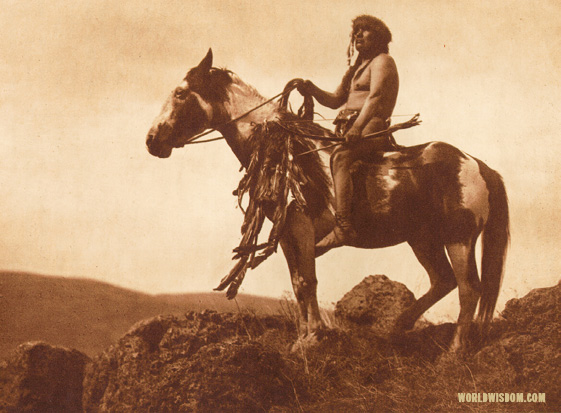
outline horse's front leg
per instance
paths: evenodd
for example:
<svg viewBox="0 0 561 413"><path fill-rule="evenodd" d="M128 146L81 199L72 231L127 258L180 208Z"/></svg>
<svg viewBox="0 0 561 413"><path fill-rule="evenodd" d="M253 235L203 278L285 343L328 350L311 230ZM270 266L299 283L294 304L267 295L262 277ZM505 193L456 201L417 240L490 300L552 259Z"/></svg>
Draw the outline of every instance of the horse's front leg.
<svg viewBox="0 0 561 413"><path fill-rule="evenodd" d="M300 335L305 336L313 333L325 325L321 319L317 297L317 283L315 261L315 244L314 227L312 219L293 203L288 210L285 229L280 243L288 263L293 288L298 304L300 312Z"/></svg>

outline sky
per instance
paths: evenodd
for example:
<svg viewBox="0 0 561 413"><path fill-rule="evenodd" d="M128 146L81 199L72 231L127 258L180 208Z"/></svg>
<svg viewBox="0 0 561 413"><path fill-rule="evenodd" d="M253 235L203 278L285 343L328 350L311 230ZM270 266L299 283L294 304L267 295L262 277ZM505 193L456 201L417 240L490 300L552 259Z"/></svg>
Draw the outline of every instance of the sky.
<svg viewBox="0 0 561 413"><path fill-rule="evenodd" d="M405 115L421 113L422 125L396 134L398 142L407 146L434 140L446 141L480 159L503 175L510 199L512 236L499 310L509 298L520 297L533 288L555 285L561 277L559 253L561 174L559 129L561 125L561 4L557 1L365 1L354 0L306 1L198 1L0 1L0 229L0 269L90 278L150 293L177 293L212 290L232 266L231 249L239 244L242 215L231 192L242 177L239 163L223 141L176 150L169 159L151 157L145 149L145 136L168 94L212 46L215 66L229 68L267 97L277 94L288 80L297 77L308 78L324 89L335 90L345 70L351 18L366 12L384 20L394 34L390 49L400 72L400 89L394 122L403 121ZM328 307L369 274L383 274L408 286L418 298L429 287L428 277L406 244L390 248L365 251L342 247L318 259L319 302ZM278 297L291 290L287 266L279 253L246 276L241 292ZM457 291L429 311L428 317L454 320L457 316Z"/></svg>

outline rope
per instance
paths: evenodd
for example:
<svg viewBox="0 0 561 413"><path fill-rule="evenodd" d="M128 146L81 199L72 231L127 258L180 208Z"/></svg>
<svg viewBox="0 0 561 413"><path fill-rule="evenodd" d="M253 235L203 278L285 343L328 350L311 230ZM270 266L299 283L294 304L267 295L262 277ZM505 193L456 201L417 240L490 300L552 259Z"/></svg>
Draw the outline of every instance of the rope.
<svg viewBox="0 0 561 413"><path fill-rule="evenodd" d="M280 93L267 100L246 112L239 116L224 123L192 137L187 140L184 145L196 143L202 143L209 142L217 140L224 139L224 136L220 137L198 142L193 142L203 136L207 135L213 132L218 131L218 129L232 123L236 122L240 120L251 113L260 108L271 102L281 96L288 94L294 90L296 86L291 86L286 88Z"/></svg>
<svg viewBox="0 0 561 413"><path fill-rule="evenodd" d="M219 137L202 140L195 141L188 143L191 144L195 144L206 143L221 140L225 138L222 136Z"/></svg>
<svg viewBox="0 0 561 413"><path fill-rule="evenodd" d="M321 118L323 119L306 120L308 119L290 120L283 120L284 123L307 123L325 121L333 121L336 119L334 118ZM314 113L317 114L319 113Z"/></svg>
<svg viewBox="0 0 561 413"><path fill-rule="evenodd" d="M217 129L238 121L265 105L282 96L281 105L286 106L288 103L288 95L297 87L291 80L286 86L284 90L271 98L270 98L239 116L213 128L207 130L188 139L183 145L205 143L216 141L224 139L223 136L200 141L196 141L200 138L218 130ZM415 114L409 121L391 127L385 130L364 136L364 138L372 138L380 136L386 133L390 133L396 130L403 129L418 125L421 121L418 121L419 114ZM296 155L299 156L334 147L344 143L346 139L339 137L332 138L318 135L302 135L301 133L295 132L285 127L285 129L292 133L297 133L308 138L321 141L336 141L338 143L315 150L309 151ZM301 120L282 121L286 123L314 122L313 119L299 119ZM317 112L312 112L323 118L314 121L328 121L335 119L327 119ZM390 117L409 116L413 115L394 115ZM416 123L410 125L410 123Z"/></svg>

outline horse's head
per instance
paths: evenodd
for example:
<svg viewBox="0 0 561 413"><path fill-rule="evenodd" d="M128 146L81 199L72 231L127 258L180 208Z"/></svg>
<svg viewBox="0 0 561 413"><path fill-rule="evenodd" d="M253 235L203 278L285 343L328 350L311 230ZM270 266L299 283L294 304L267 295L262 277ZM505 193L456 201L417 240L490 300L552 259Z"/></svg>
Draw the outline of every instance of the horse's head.
<svg viewBox="0 0 561 413"><path fill-rule="evenodd" d="M227 72L212 68L212 51L210 49L199 65L189 70L182 82L172 92L166 101L159 116L155 120L153 125L148 133L146 140L147 147L150 154L162 158L166 158L170 156L173 148L178 148L184 146L190 138L203 131L214 126L220 119L220 104L226 99L225 92L225 87L231 80Z"/></svg>

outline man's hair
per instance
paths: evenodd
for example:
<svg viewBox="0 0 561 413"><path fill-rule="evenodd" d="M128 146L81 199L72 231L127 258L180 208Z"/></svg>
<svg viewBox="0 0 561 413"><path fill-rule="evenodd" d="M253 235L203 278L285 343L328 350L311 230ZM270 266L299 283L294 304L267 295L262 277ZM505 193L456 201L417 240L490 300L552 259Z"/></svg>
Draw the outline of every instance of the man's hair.
<svg viewBox="0 0 561 413"><path fill-rule="evenodd" d="M389 50L388 45L392 39L392 35L389 29L383 21L371 15L360 15L353 19L352 22L351 42L354 48L354 40L353 35L358 26L361 26L370 30L374 35L376 51L379 53L388 53Z"/></svg>
<svg viewBox="0 0 561 413"><path fill-rule="evenodd" d="M355 31L359 25L373 32L375 41L375 48L376 54L384 53L388 53L389 49L388 45L392 39L392 35L389 29L383 21L371 15L359 15L352 20L352 25L351 38L347 52L348 65L350 66L343 77L342 82L345 91L348 92L350 88L351 81L361 62L360 58L356 60L351 67L351 59L355 52L354 37Z"/></svg>

